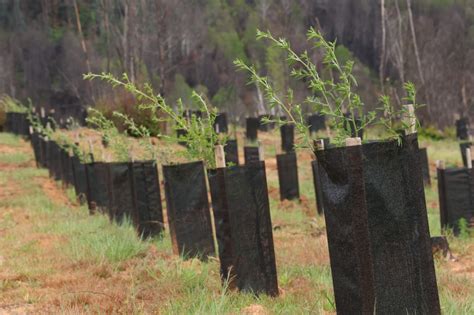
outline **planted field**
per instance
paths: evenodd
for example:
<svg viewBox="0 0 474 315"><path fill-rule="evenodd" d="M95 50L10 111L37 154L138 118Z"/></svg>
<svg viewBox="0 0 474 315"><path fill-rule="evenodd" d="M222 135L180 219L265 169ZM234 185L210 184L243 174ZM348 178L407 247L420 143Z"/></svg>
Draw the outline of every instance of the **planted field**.
<svg viewBox="0 0 474 315"><path fill-rule="evenodd" d="M212 257L204 262L197 259L185 259L173 253L168 225L162 237L140 241L130 221L112 225L107 216L99 213L91 216L87 207L78 205L73 189L64 190L59 182L52 181L45 169L36 169L31 143L10 134L0 134L0 313L95 313L224 314L329 314L336 313L324 219L317 215L309 156L298 154L298 169L301 201L280 201L275 146L278 136L275 132L261 136L266 155L266 167L278 280L280 295L274 298L263 295L257 297L247 293L230 290L221 285L219 260ZM454 237L449 235L448 239L455 261L435 255L436 275L443 314L473 314L474 307L474 241L467 237ZM421 145L427 147L431 165L432 187L426 189L429 224L432 237L440 234L440 221L434 161L442 159L451 163L461 163L458 144L447 141L421 141Z"/></svg>

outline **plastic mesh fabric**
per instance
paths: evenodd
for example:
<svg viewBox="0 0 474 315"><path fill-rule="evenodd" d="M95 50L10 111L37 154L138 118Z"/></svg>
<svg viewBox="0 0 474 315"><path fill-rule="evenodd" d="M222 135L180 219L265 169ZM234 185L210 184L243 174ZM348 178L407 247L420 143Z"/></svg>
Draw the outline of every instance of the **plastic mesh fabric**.
<svg viewBox="0 0 474 315"><path fill-rule="evenodd" d="M472 146L472 142L464 142L460 143L460 149L463 162L464 167L467 167L467 158L466 149ZM474 152L472 152L473 153L474 155Z"/></svg>
<svg viewBox="0 0 474 315"><path fill-rule="evenodd" d="M215 170L208 170L208 177L211 195L214 219L220 264L221 265L220 269L221 279L228 282L229 287L232 288L235 286L235 279L236 275L233 267L233 250L231 234L231 229L229 219L229 211L226 193L225 176L225 169L220 168Z"/></svg>
<svg viewBox="0 0 474 315"><path fill-rule="evenodd" d="M250 117L246 119L246 137L247 139L252 141L256 141L258 136L258 131L260 123L259 118Z"/></svg>
<svg viewBox="0 0 474 315"><path fill-rule="evenodd" d="M74 178L72 160L69 154L65 149L61 149L61 153L62 173L62 178L63 182L66 186L73 185L74 183Z"/></svg>
<svg viewBox="0 0 474 315"><path fill-rule="evenodd" d="M396 141L371 143L354 147L329 149L317 152L323 194L326 222L337 311L341 314L440 314L440 308L430 242L423 184L422 169L420 165L419 150L416 135L404 137L403 145L399 147Z"/></svg>
<svg viewBox="0 0 474 315"><path fill-rule="evenodd" d="M324 150L317 152L321 190L323 197L326 226L336 306L338 314L373 314L375 298L375 294L372 255L370 249L370 237L368 227L368 217L363 180L363 174L362 153L360 147L350 147Z"/></svg>
<svg viewBox="0 0 474 315"><path fill-rule="evenodd" d="M456 121L456 135L459 140L469 140L470 132L469 123L469 119L467 118L462 118Z"/></svg>
<svg viewBox="0 0 474 315"><path fill-rule="evenodd" d="M83 203L86 197L87 191L87 181L86 168L85 163L84 165L76 155L71 158L72 160L73 176L74 180L73 182L76 195L81 203Z"/></svg>
<svg viewBox="0 0 474 315"><path fill-rule="evenodd" d="M443 170L438 168L438 189L440 201L440 210L441 228L452 228L455 235L458 235L460 231L459 226L459 220L464 219L469 222L474 219L474 190L473 173L472 169L462 168L451 168Z"/></svg>
<svg viewBox="0 0 474 315"><path fill-rule="evenodd" d="M86 169L87 189L87 199L89 210L92 212L96 210L97 208L103 212L108 212L110 219L112 216L110 209L110 202L111 194L109 182L109 172L107 164L108 163L100 162L91 163L85 164Z"/></svg>
<svg viewBox="0 0 474 315"><path fill-rule="evenodd" d="M239 163L238 144L237 140L228 140L225 145L224 148L226 163L227 167L231 164L235 166L240 164Z"/></svg>
<svg viewBox="0 0 474 315"><path fill-rule="evenodd" d="M165 183L165 191L168 217L172 242L175 253L183 255L185 257L195 257L206 258L207 256L214 255L214 245L205 177L203 161L183 164L163 166L163 171Z"/></svg>
<svg viewBox="0 0 474 315"><path fill-rule="evenodd" d="M244 147L244 153L245 165L248 165L254 163L258 163L260 160L259 155L259 151L258 147Z"/></svg>
<svg viewBox="0 0 474 315"><path fill-rule="evenodd" d="M424 184L426 186L431 186L430 169L428 156L427 149L425 148L420 148L419 152L420 154L420 161L422 168L422 172Z"/></svg>
<svg viewBox="0 0 474 315"><path fill-rule="evenodd" d="M226 194L229 211L229 219L232 242L233 260L233 265L236 276L236 285L241 290L258 294L263 293L273 296L278 295L278 288L270 211L264 161L244 166L228 168L225 174L225 187L233 187L226 190Z"/></svg>
<svg viewBox="0 0 474 315"><path fill-rule="evenodd" d="M374 260L374 273L376 293L376 311L380 314L398 313L421 314L440 314L440 308L433 260L432 255L424 190L422 168L420 164L418 143L416 135L405 136L400 147L396 141L369 144L362 146L364 155L364 176L368 209L369 225L372 253Z"/></svg>
<svg viewBox="0 0 474 315"><path fill-rule="evenodd" d="M299 199L299 183L298 179L297 158L296 154L294 153L281 154L276 156L277 161L278 175L280 195L280 200L288 200Z"/></svg>
<svg viewBox="0 0 474 315"><path fill-rule="evenodd" d="M116 162L114 163L108 163L110 177L109 182L109 186L112 192L110 202L110 211L114 220L119 223L123 222L126 219L133 219L134 215L134 203L132 191L132 181L129 162Z"/></svg>
<svg viewBox="0 0 474 315"><path fill-rule="evenodd" d="M289 153L294 151L294 130L295 126L293 125L283 125L280 127L281 141L281 145L282 151Z"/></svg>
<svg viewBox="0 0 474 315"><path fill-rule="evenodd" d="M159 235L164 229L163 213L162 208L158 173L155 161L141 161L132 163L131 167L133 183L134 203L135 210L134 213L134 222L140 235L145 238Z"/></svg>
<svg viewBox="0 0 474 315"><path fill-rule="evenodd" d="M218 113L215 119L214 125L214 129L220 133L227 133L228 131L228 127L227 114L225 113Z"/></svg>
<svg viewBox="0 0 474 315"><path fill-rule="evenodd" d="M316 208L319 215L323 215L324 211L323 194L322 189L321 176L319 172L319 166L318 162L315 160L311 162L313 177L313 183L315 192L316 202Z"/></svg>
<svg viewBox="0 0 474 315"><path fill-rule="evenodd" d="M325 115L318 114L314 114L310 116L309 116L307 120L307 122L309 126L310 132L317 132L320 130L325 130L326 126L325 125Z"/></svg>

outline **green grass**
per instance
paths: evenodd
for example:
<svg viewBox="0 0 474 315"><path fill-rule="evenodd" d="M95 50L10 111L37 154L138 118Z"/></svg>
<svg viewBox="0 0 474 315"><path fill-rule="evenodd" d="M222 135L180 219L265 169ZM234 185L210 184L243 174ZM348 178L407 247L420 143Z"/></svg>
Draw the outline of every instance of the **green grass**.
<svg viewBox="0 0 474 315"><path fill-rule="evenodd" d="M66 222L61 221L51 226L45 228L59 234L69 236L69 241L65 249L67 254L76 262L85 261L92 261L98 263L108 262L111 263L118 263L143 254L148 248L148 243L140 241L136 234L135 230L130 223L125 223L119 226L110 223L108 219L104 215L99 215L92 218L86 218L78 216Z"/></svg>
<svg viewBox="0 0 474 315"><path fill-rule="evenodd" d="M12 154L8 154L0 153L0 163L15 164L20 164L25 163L29 161L31 161L31 157L27 154L19 152L18 153Z"/></svg>
<svg viewBox="0 0 474 315"><path fill-rule="evenodd" d="M21 137L8 133L0 133L0 144L15 148L17 147L21 147L22 145L20 141Z"/></svg>
<svg viewBox="0 0 474 315"><path fill-rule="evenodd" d="M135 230L128 221L120 226L111 224L108 218L102 215L89 216L86 207L74 208L59 204L43 192L37 180L47 178L47 171L33 168L21 168L11 172L7 171L0 172L0 177L7 182L20 187L23 192L20 197L0 199L0 207L7 208L23 208L30 209L31 215L37 222L37 231L68 237L69 241L63 249L74 261L89 260L97 262L106 262L117 263L126 260L141 254L148 248L149 244L140 240L137 236ZM5 215L0 223L0 227L13 225L9 216ZM75 196L71 188L66 193L74 200Z"/></svg>

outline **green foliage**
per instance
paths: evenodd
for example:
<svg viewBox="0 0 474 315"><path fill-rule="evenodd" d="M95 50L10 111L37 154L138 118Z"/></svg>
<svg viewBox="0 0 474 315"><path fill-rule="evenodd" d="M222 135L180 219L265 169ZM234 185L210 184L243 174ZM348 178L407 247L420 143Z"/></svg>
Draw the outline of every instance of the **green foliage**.
<svg viewBox="0 0 474 315"><path fill-rule="evenodd" d="M436 127L432 125L427 125L429 126L422 127L418 129L418 134L420 137L437 141L445 139L450 136L446 136L444 132L441 131Z"/></svg>
<svg viewBox="0 0 474 315"><path fill-rule="evenodd" d="M70 236L66 251L74 261L84 261L93 260L97 262L106 262L117 263L134 257L143 253L148 247L148 243L140 241L134 228L131 223L126 222L119 226L115 225L111 225L107 217L103 216L94 218L94 220L83 220L63 222L61 226L56 226L56 231Z"/></svg>
<svg viewBox="0 0 474 315"><path fill-rule="evenodd" d="M129 140L121 135L119 131L115 125L111 120L106 118L103 113L93 108L89 108L87 122L101 132L102 136L103 144L110 147L113 151L116 159L120 161L128 161L130 157L130 145Z"/></svg>
<svg viewBox="0 0 474 315"><path fill-rule="evenodd" d="M378 110L383 111L383 116L375 123L385 127L385 131L387 132L389 138L395 138L401 141L400 135L402 134L401 129L404 130L410 127L409 122L403 121L397 121L401 117L406 117L410 115L410 114L405 106L403 106L398 110L391 104L389 96L383 95L379 98L383 106ZM412 82L406 82L403 87L407 96L402 99L408 104L413 105L415 111L423 105L417 105L416 96L416 88ZM415 126L419 127L419 122L417 121Z"/></svg>
<svg viewBox="0 0 474 315"><path fill-rule="evenodd" d="M213 97L211 101L211 104L216 107L220 109L222 109L229 108L237 100L237 92L235 87L233 86L227 86L219 89L218 91Z"/></svg>
<svg viewBox="0 0 474 315"><path fill-rule="evenodd" d="M238 18L242 12L237 12L241 9L245 10L245 3L230 5L226 1L220 0L211 0L206 4L209 22L209 34L210 44L216 47L219 52L228 60L233 60L237 58L246 59L245 46L234 26L233 15ZM235 6L237 9L235 12L230 9Z"/></svg>
<svg viewBox="0 0 474 315"><path fill-rule="evenodd" d="M345 64L350 61L355 59L351 51L343 45L337 45L335 49L335 53L336 57L339 61L341 64Z"/></svg>
<svg viewBox="0 0 474 315"><path fill-rule="evenodd" d="M127 133L135 137L139 138L139 144L144 147L147 152L152 160L156 160L156 155L157 155L155 147L152 143L150 130L145 127L146 126L136 124L134 120L128 116L122 113L115 111L114 116L122 120L122 121L127 128Z"/></svg>
<svg viewBox="0 0 474 315"><path fill-rule="evenodd" d="M180 99L186 104L194 105L192 99L192 95L193 89L187 84L185 79L183 75L179 74L176 74L174 78L173 90L169 98L172 102L176 102Z"/></svg>
<svg viewBox="0 0 474 315"><path fill-rule="evenodd" d="M399 138L399 134L395 129L393 123L394 118L407 114L403 106L401 110L395 110L391 104L388 96L381 97L383 107L378 110L384 111L384 117L377 120L377 115L375 111L364 112L364 106L359 95L355 91L358 84L356 79L352 74L354 62L349 58L343 65L338 58L336 52L336 42L327 41L320 32L311 28L307 35L308 41L312 42L315 49L320 50L323 55L322 62L324 66L324 70L318 70L307 51L297 54L286 39L281 38L277 39L269 32L257 31L257 38L268 40L274 46L287 54L288 63L291 69L291 77L305 82L312 95L306 98L305 103L311 106L315 112L320 112L329 117L336 130L335 143L341 145L346 138L351 138L353 129L357 138L363 129L369 126L377 124L383 125L387 129L390 138ZM248 65L242 60L235 60L235 64L238 69L246 71L250 74L250 82L258 85L262 88L271 107L281 109L288 117L288 121L278 121L279 124L289 123L294 124L303 141L301 146L314 151L313 142L309 135L308 127L301 110L301 104L294 104L293 92L290 88L282 98L278 95L283 91L278 91L268 78L258 74L256 68ZM407 94L405 101L417 108L415 86L411 83L407 83L404 87ZM323 73L326 69L331 74L326 78Z"/></svg>
<svg viewBox="0 0 474 315"><path fill-rule="evenodd" d="M188 118L184 116L185 108L184 103L178 99L178 109L176 112L166 101L160 94L156 94L150 84L144 84L142 88L130 81L126 73L119 79L109 73L95 74L90 73L83 76L86 80L100 79L115 87L119 87L123 88L134 96L138 102L138 109L147 111L152 113L151 120L156 123L161 122L167 122L172 123L175 131L182 130L186 133L180 137L160 135L175 142L185 142L187 147L186 154L188 158L203 160L209 168L215 167L214 152L214 146L219 142L225 145L226 137L220 138L214 129L214 124L217 113L215 109L209 108L202 96L193 90L191 97L193 101L204 116L202 119L195 116ZM102 129L115 131L103 117L99 118L97 126L103 125ZM146 133L146 138L151 135L142 127L137 127L133 129L142 134ZM122 114L116 114L123 118L127 117Z"/></svg>
<svg viewBox="0 0 474 315"><path fill-rule="evenodd" d="M472 230L469 223L465 218L461 218L458 222L459 232L459 237L462 239L467 239L470 237Z"/></svg>
<svg viewBox="0 0 474 315"><path fill-rule="evenodd" d="M5 154L1 152L0 153L0 163L19 164L25 163L31 160L31 158L29 155L22 152L18 152L13 154Z"/></svg>
<svg viewBox="0 0 474 315"><path fill-rule="evenodd" d="M28 107L23 104L19 101L5 94L0 97L0 112L10 112L21 113L25 113L28 111Z"/></svg>
<svg viewBox="0 0 474 315"><path fill-rule="evenodd" d="M226 59L231 60L238 58L246 58L245 49L243 42L240 39L237 33L233 30L225 31L215 29L210 32L210 37L213 42L217 47L223 54Z"/></svg>
<svg viewBox="0 0 474 315"><path fill-rule="evenodd" d="M285 92L287 84L286 83L287 67L286 58L287 56L285 52L278 48L274 46L269 46L266 51L266 63L265 63L269 78L276 91Z"/></svg>
<svg viewBox="0 0 474 315"><path fill-rule="evenodd" d="M446 139L450 139L455 140L456 138L456 128L453 126L448 126L450 127L446 127L443 131L443 135L444 134Z"/></svg>

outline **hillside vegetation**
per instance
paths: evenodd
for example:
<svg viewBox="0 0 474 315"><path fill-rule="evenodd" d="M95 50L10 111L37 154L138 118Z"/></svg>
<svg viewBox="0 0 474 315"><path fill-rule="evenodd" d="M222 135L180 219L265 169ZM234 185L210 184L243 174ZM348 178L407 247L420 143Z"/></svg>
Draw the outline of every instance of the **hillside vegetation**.
<svg viewBox="0 0 474 315"><path fill-rule="evenodd" d="M401 83L412 81L417 85L422 101L428 105L420 116L425 125L432 124L443 128L453 124L457 115L467 114L474 106L474 2L467 0L248 0L171 0L139 1L121 0L27 1L5 0L0 3L0 93L6 93L20 99L32 98L34 104L46 106L86 106L94 104L105 109L120 107L130 110L135 101L130 96L113 92L103 86L94 86L82 80L82 73L104 71L120 74L126 72L136 82L149 82L172 102L181 96L189 107L194 107L190 98L191 87L206 95L212 104L239 117L269 111L257 87L247 85L244 75L236 73L233 63L236 57L256 64L261 72L269 75L281 91L291 86L300 99L307 95L307 90L289 78L285 56L265 43L256 41L256 29L269 30L275 35L287 38L298 52L310 49L304 39L309 26L321 28L329 39L337 39L339 58L347 58L352 54L361 61L356 69L364 79L360 80L360 89L366 103L373 107L377 106L379 91L384 90L402 97ZM314 61L319 55L313 51Z"/></svg>

